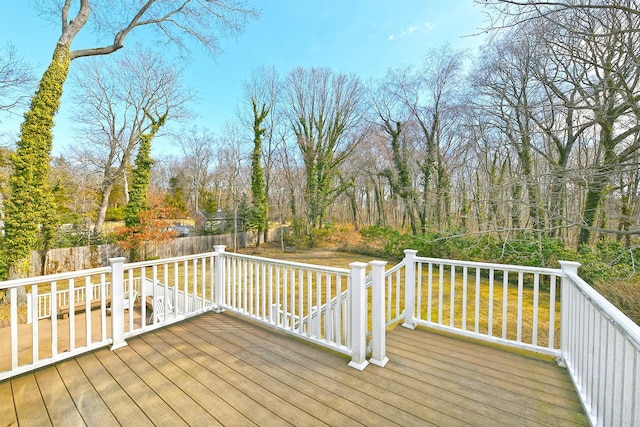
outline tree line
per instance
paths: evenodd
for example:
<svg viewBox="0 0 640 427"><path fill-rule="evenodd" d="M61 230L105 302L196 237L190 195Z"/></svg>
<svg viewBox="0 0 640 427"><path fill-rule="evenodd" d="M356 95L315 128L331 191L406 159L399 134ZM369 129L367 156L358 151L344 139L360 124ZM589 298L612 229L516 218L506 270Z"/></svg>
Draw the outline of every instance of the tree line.
<svg viewBox="0 0 640 427"><path fill-rule="evenodd" d="M326 67L295 67L284 74L267 65L251 71L243 86L243 97L233 118L221 129L178 128L171 123L188 122L195 97L183 81L181 68L164 55L137 47L114 59L104 56L109 50L85 50L75 54L68 52L69 44L58 41L50 73L61 89L70 61L92 55L78 65L71 82L74 108L79 124L77 143L62 157L50 159L51 131L35 130L36 136L28 136L29 118L24 123L21 138L6 167L4 248L20 257L17 247L44 248L62 244L58 226L64 222L84 231L87 239L106 236L105 220L131 218L132 194L140 206L140 189L133 191L131 182L140 182L133 164L146 134L177 148L172 154L156 155L147 180L144 209L147 213L170 207L174 218L224 211L245 217L247 226L266 234L270 221L290 221L297 236L312 245L319 231L336 223L405 230L411 235L434 241L457 236L491 236L502 242L524 238L536 244L551 238L579 251L606 240L631 250L637 249L640 170L637 157L640 147L640 44L640 17L636 0L592 1L587 6L575 1L478 1L492 20L486 43L479 52L461 51L446 45L427 50L420 65L390 69L373 82ZM155 11L157 20L143 18L157 3L150 1L121 26L121 37L144 23L159 25L161 32L182 9ZM245 5L243 9L223 9L237 17L255 12ZM211 11L196 9L183 19L204 18ZM38 207L29 218L23 218L25 201ZM26 145L44 139L37 152ZM52 118L58 105L51 105L46 116ZM165 127L153 127L161 117ZM38 93L30 110L37 108Z"/></svg>

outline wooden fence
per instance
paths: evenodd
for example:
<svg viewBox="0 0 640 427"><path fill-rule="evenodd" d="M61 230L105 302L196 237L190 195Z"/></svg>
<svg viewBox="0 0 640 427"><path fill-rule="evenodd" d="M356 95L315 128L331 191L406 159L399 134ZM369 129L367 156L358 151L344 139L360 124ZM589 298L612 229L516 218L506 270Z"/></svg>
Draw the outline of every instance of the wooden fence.
<svg viewBox="0 0 640 427"><path fill-rule="evenodd" d="M45 253L41 251L33 251L31 255L31 264L30 277L101 267L109 265L108 259L118 257L129 257L129 253L116 244L100 245L52 249ZM232 234L186 237L177 238L169 243L151 246L146 249L146 259L159 259L176 257L208 252L212 251L214 245L225 245L231 250L235 247L245 247L255 243L256 233L251 231ZM280 228L270 230L269 241L279 238Z"/></svg>

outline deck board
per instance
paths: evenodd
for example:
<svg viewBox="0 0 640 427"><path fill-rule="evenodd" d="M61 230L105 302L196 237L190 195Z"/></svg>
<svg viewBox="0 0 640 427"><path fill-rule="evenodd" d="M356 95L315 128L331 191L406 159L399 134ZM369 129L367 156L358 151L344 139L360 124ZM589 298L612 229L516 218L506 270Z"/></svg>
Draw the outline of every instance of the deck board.
<svg viewBox="0 0 640 427"><path fill-rule="evenodd" d="M173 337L178 340L182 340L195 348L201 357L207 356L211 357L210 368L235 385L245 395L271 411L292 425L321 425L321 422L298 407L297 395L279 395L282 391L278 384L274 382L265 385L260 377L252 370L251 366L231 352L222 351L215 346L215 342L201 338L192 333L192 328L182 330Z"/></svg>
<svg viewBox="0 0 640 427"><path fill-rule="evenodd" d="M136 403L154 425L164 424L171 419L174 426L187 425L181 417L174 411L143 381L122 361L117 353L105 349L94 352L108 373L118 384L134 403Z"/></svg>
<svg viewBox="0 0 640 427"><path fill-rule="evenodd" d="M292 354L288 347L288 342L294 339L278 334L274 337L271 331L260 329L251 336L259 336L264 340L260 341L263 347L260 351L268 357L272 357L271 363L296 361L299 365L296 369L306 368L311 371L309 376L314 382L321 378L329 378L333 385L332 391L338 393L339 398L349 401L354 394L358 396L351 408L344 408L352 414L365 410L374 411L383 421L384 425L450 425L454 423L460 425L465 423L446 413L449 408L444 408L441 402L424 399L420 402L412 401L416 397L388 393L385 388L386 384L380 384L380 380L377 376L372 377L373 381L368 380L369 376L347 366L348 359L337 360L336 355L328 352L318 353L317 348L308 345L296 346L294 350L299 354ZM223 336L236 335L232 329ZM372 366L367 370L374 370L378 367ZM249 340L248 345L254 345Z"/></svg>
<svg viewBox="0 0 640 427"><path fill-rule="evenodd" d="M530 381L526 375L528 367L539 362L534 359L515 354L512 356L523 359L519 371L524 375L501 375L505 372L482 365L480 360L475 364L461 363L448 354L443 355L434 345L422 347L418 353L415 345L405 341L407 336L405 332L399 330L396 334L390 335L389 344L393 344L389 350L392 354L401 355L404 361L413 361L412 369L420 370L424 372L442 372L466 380L469 385L477 384L484 389L496 387L508 389L512 393L526 398L540 400L549 404L558 405L558 400L562 398L560 404L567 404L570 409L581 411L581 405L575 398L575 391L564 388L560 389L535 381ZM487 358L491 361L495 360L490 354L478 354L476 359ZM555 375L563 371L554 365ZM438 345L444 339L448 340L453 338L438 338ZM459 345L462 352L465 347L461 342ZM569 395L569 400L562 399ZM494 363L495 367L499 363ZM567 376L567 381L571 381Z"/></svg>
<svg viewBox="0 0 640 427"><path fill-rule="evenodd" d="M345 412L346 407L342 397L329 394L327 390L305 379L317 375L302 364L296 366L297 376L288 371L281 365L293 363L290 360L260 349L258 339L248 343L246 340L234 341L234 335L226 333L219 335L221 339L217 340L215 344L219 351L236 354L242 363L250 364L251 368L247 370L253 379L257 379L263 387L268 387L280 396L284 397L302 410L306 411L311 415L331 425L344 425L358 423L369 425L374 422L390 422L381 418L364 418L359 421L348 416ZM338 407L331 405L336 403ZM346 364L346 360L341 363Z"/></svg>
<svg viewBox="0 0 640 427"><path fill-rule="evenodd" d="M45 405L39 390L38 384L33 375L23 375L12 381L12 394L19 425L30 426L46 426L51 424Z"/></svg>
<svg viewBox="0 0 640 427"><path fill-rule="evenodd" d="M67 362L60 363L56 366L61 378L69 392L82 419L88 425L115 425L117 421L110 409L85 375L76 360L74 359Z"/></svg>
<svg viewBox="0 0 640 427"><path fill-rule="evenodd" d="M152 346L143 339L133 341L131 348L160 371L161 374L178 387L192 399L216 421L211 420L211 425L222 425L222 422L231 422L235 425L250 425L245 417L240 414L231 406L225 403L217 396L210 392L211 390L173 362L167 353L169 350L168 346L163 347L162 345ZM152 337L156 335L148 335Z"/></svg>
<svg viewBox="0 0 640 427"><path fill-rule="evenodd" d="M205 314L128 340L128 346L112 351L105 348L0 383L0 425L163 425L287 426L294 425L377 426L484 425L589 425L567 373L555 363L419 329L413 331L399 327L388 332L387 351L390 361L385 368L372 365L361 371L347 367L348 357L310 344L302 340L243 319L235 314Z"/></svg>
<svg viewBox="0 0 640 427"><path fill-rule="evenodd" d="M489 348L490 352L486 353L486 347L476 343L466 343L460 346L460 340L436 335L430 346L413 350L413 357L409 357L409 350L404 349L403 356L408 357L407 362L394 364L381 375L392 375L396 373L407 378L408 386L412 381L410 373L420 372L413 381L415 387L425 387L420 383L433 384L446 384L447 390L478 402L485 408L491 407L513 417L519 417L525 426L529 421L548 423L552 425L557 424L560 419L569 424L577 419L582 420L582 409L574 394L562 392L564 398L547 393L549 388L554 389L559 385L563 387L571 383L567 375L554 362L542 360L538 358L529 358L506 351ZM450 355L444 356L437 349L448 348L452 346L461 347L461 351L476 355L475 359L468 360L466 365L458 364L452 367L449 363ZM468 377L478 371L477 365L486 367L487 361L496 366L498 373L471 380ZM413 332L399 329L393 338L406 344ZM546 390L540 391L540 385L532 386L532 381L542 381L546 384ZM514 384L524 385L530 389L514 390ZM545 406L545 412L539 411L541 406ZM531 373L529 378L522 372ZM541 372L545 372L545 376L541 378ZM438 360L438 353L442 358ZM571 398L566 398L567 393Z"/></svg>
<svg viewBox="0 0 640 427"><path fill-rule="evenodd" d="M120 423L127 423L138 426L151 426L153 425L149 419L141 409L127 394L116 380L114 379L96 356L97 352L88 357L77 358L78 363L82 370L98 393ZM109 350L101 350L102 353Z"/></svg>
<svg viewBox="0 0 640 427"><path fill-rule="evenodd" d="M48 414L53 425L81 425L84 423L78 411L74 402L57 370L53 369L42 369L34 373L37 382Z"/></svg>
<svg viewBox="0 0 640 427"><path fill-rule="evenodd" d="M167 357L172 359L175 364L192 376L201 383L207 386L212 396L216 396L220 402L230 405L246 418L259 426L270 423L274 425L290 425L277 417L271 412L251 399L241 392L232 381L234 379L220 376L207 363L209 357L195 348L185 345L171 333L164 335L164 339L157 333L145 335L141 338L150 343L155 348ZM172 346L172 342L178 344ZM230 421L229 425L234 425Z"/></svg>
<svg viewBox="0 0 640 427"><path fill-rule="evenodd" d="M12 383L9 381L0 382L0 425L6 426L10 426L17 425L17 416L15 408L14 399L12 392Z"/></svg>
<svg viewBox="0 0 640 427"><path fill-rule="evenodd" d="M124 363L128 365L139 377L143 381L162 398L163 401L172 409L189 425L216 425L215 419L191 398L191 397L172 382L168 380L158 369L138 354L131 347L124 347L118 352Z"/></svg>

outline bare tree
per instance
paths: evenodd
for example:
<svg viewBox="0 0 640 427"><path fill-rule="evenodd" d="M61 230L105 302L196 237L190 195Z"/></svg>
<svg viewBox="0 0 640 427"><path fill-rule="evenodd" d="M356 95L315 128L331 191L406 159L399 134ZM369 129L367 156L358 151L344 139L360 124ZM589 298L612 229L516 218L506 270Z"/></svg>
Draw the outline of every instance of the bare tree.
<svg viewBox="0 0 640 427"><path fill-rule="evenodd" d="M250 187L249 183L250 177L249 166L245 163L249 155L245 147L242 129L236 122L226 122L219 138L218 149L216 157L217 161L213 177L218 193L220 202L218 210L232 211L232 221L234 238L233 251L237 250L239 244L238 233L244 219L239 211L242 195L247 193Z"/></svg>
<svg viewBox="0 0 640 427"><path fill-rule="evenodd" d="M640 131L640 109L637 101L640 88L640 71L637 64L637 50L631 47L640 45L640 31L612 31L610 37L596 36L603 23L609 28L614 29L619 28L623 29L630 25L636 28L640 25L640 15L635 15L632 23L619 16L619 10L606 9L603 13L591 18L593 38L585 39L580 46L581 50L571 49L568 53L578 56L588 71L579 85L581 101L591 116L598 130L599 155L591 169L583 214L583 222L578 241L578 245L589 243L596 216L604 197L612 183L611 178L620 167L629 163L636 164L640 146L638 135Z"/></svg>
<svg viewBox="0 0 640 427"><path fill-rule="evenodd" d="M252 133L251 138L254 142L253 165L253 180L261 187L259 175L263 177L264 189L252 189L254 208L256 208L256 203L265 205L259 209L264 217L259 228L263 233L264 242L268 237L269 227L268 223L269 213L269 203L277 152L282 140L280 136L284 130L281 111L282 95L282 81L275 67L262 67L253 70L249 78L243 82L243 101L237 114L241 122ZM260 237L256 240L259 244Z"/></svg>
<svg viewBox="0 0 640 427"><path fill-rule="evenodd" d="M187 115L186 104L193 96L181 83L181 71L166 63L159 54L138 49L130 54L111 62L98 59L83 64L74 78L76 89L73 96L76 121L80 124L78 141L72 149L75 158L86 165L89 171L100 175L101 186L100 191L101 199L94 228L97 233L101 231L106 216L112 190L116 184L125 181L125 197L127 192L126 174L139 142L140 136L149 129L150 122L145 111L162 114L169 112L169 121Z"/></svg>
<svg viewBox="0 0 640 427"><path fill-rule="evenodd" d="M589 244L593 231L612 234L622 233L621 227L631 232L628 218L628 195L621 196L633 187L623 175L636 166L639 151L638 138L640 127L637 99L639 72L637 65L637 48L639 41L640 14L637 0L596 0L588 2L573 1L498 0L483 2L496 20L493 28L513 28L506 34L519 34L520 39L528 38L535 53L527 63L517 67L511 67L511 71L529 69L541 95L538 107L526 109L535 131L540 133L540 145L534 146L536 153L547 160L552 178L548 210L553 219L552 228L559 227L561 221L579 226L578 245ZM576 183L581 183L583 191L570 200L583 205L570 219L563 205L566 198L566 184L571 177L567 170L572 161L574 169L571 173ZM615 224L607 225L612 205L606 198L619 198L617 205L622 207L617 228ZM571 158L572 150L580 140L583 144L577 157ZM500 63L505 63L501 54Z"/></svg>
<svg viewBox="0 0 640 427"><path fill-rule="evenodd" d="M495 43L480 61L480 68L475 73L475 83L479 96L476 103L480 111L506 139L518 162L528 201L528 217L534 230L542 230L545 226L535 159L538 150L535 125L531 118L532 112L538 105L539 86L532 73L531 63L534 59L535 51L534 43L527 36L515 36L511 38L507 37Z"/></svg>
<svg viewBox="0 0 640 427"><path fill-rule="evenodd" d="M333 200L346 189L345 185L340 185L337 179L340 165L346 160L361 140L362 135L359 128L362 122L365 96L364 86L355 75L337 74L326 68L295 68L286 78L287 116L295 136L305 169L305 198L308 224L313 227L320 227L324 224L326 209Z"/></svg>
<svg viewBox="0 0 640 427"><path fill-rule="evenodd" d="M7 43L4 48L0 49L0 112L5 112L11 114L15 114L16 108L23 107L27 97L27 90L31 89L35 79L28 64L23 59L12 44Z"/></svg>
<svg viewBox="0 0 640 427"><path fill-rule="evenodd" d="M385 76L378 84L377 89L373 95L372 103L379 118L380 128L389 140L392 156L393 168L388 167L378 173L387 179L393 195L401 199L405 215L408 219L413 235L418 235L418 223L416 214L418 205L418 193L413 184L418 179L413 175L411 164L417 159L414 145L415 141L408 135L406 129L412 116L411 104L404 95L409 92L412 81L408 68L398 70L388 70Z"/></svg>
<svg viewBox="0 0 640 427"><path fill-rule="evenodd" d="M456 125L461 107L461 80L463 76L463 68L466 52L454 50L446 45L431 50L426 54L423 66L415 70L407 69L397 71L388 75L388 92L402 103L415 127L414 138L420 142L422 155L417 158L420 175L419 197L416 204L422 234L426 233L428 222L434 222L439 228L444 228L450 207L450 185L451 179L447 156L452 154L455 143ZM387 127L387 133L392 128Z"/></svg>
<svg viewBox="0 0 640 427"><path fill-rule="evenodd" d="M82 57L110 54L124 47L124 40L135 29L145 28L151 30L148 36L159 35L156 39L183 48L187 39L194 40L213 52L217 47L216 40L221 31L236 32L241 30L250 16L255 16L256 12L240 0L212 0L208 1L190 0L173 1L161 0L125 0L117 2L97 0L50 0L37 3L37 7L61 25L61 32L54 49L52 59L42 78L25 117L17 144L16 155L12 157L15 172L11 177L11 196L6 206L6 213L4 249L7 260L9 277L20 277L28 274L29 252L38 246L40 239L46 251L56 228L52 216L54 202L47 184L47 175L52 145L52 132L55 116L59 108L64 84L67 79L71 62ZM84 47L72 50L72 43L85 27L93 29L99 41L98 47ZM27 215L22 206L29 201L32 207ZM21 289L20 300L25 298ZM111 39L103 43L105 37Z"/></svg>
<svg viewBox="0 0 640 427"><path fill-rule="evenodd" d="M594 35L590 30L586 30L579 25L575 25L577 21L587 22L590 16L606 11L620 12L632 19L640 17L640 0L591 0L586 2L582 0L541 1L537 0L476 0L476 2L488 8L491 21L490 29L499 29L517 26L528 21L537 21L542 20L549 21L564 31L580 36L585 36L593 37ZM639 27L627 26L623 28L612 28L604 29L595 36L599 37L606 37L619 32L636 32L640 31ZM569 15L574 19L566 19Z"/></svg>
<svg viewBox="0 0 640 427"><path fill-rule="evenodd" d="M213 164L216 157L215 144L215 139L212 133L205 129L201 130L194 128L187 132L185 131L174 137L182 152L183 156L184 178L186 182L183 183L184 187L191 189L191 193L188 198L190 205L190 210L194 215L201 210L201 199L204 193L209 189Z"/></svg>

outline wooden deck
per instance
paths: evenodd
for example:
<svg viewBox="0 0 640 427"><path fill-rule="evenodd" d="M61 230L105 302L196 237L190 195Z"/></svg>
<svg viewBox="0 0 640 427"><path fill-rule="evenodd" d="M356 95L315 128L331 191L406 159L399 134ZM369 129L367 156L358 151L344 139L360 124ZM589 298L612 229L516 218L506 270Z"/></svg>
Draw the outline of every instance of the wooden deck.
<svg viewBox="0 0 640 427"><path fill-rule="evenodd" d="M410 426L589 425L567 374L554 363L420 330L412 331L399 326L388 333L387 352L390 361L384 369L371 365L361 372L347 366L348 358L226 313L207 314L128 340L128 346L114 351L103 349L0 383L0 425L42 426L49 425L149 425L306 426L321 425Z"/></svg>

